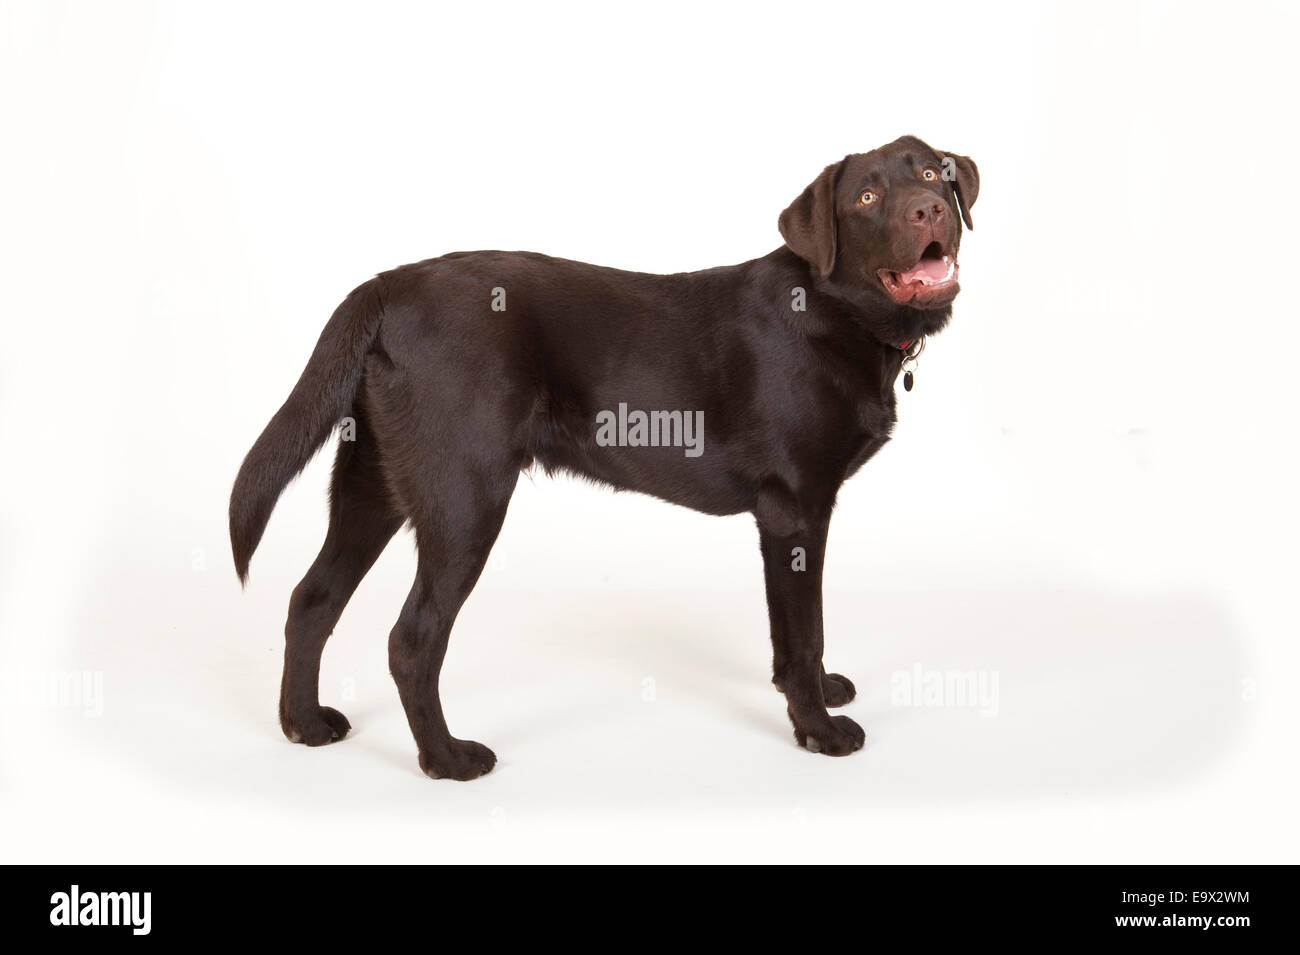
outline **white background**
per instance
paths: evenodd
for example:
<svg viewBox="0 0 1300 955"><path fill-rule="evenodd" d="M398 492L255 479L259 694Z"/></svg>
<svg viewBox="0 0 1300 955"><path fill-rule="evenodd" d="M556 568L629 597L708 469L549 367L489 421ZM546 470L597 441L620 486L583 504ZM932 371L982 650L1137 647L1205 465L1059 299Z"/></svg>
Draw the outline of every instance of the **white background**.
<svg viewBox="0 0 1300 955"><path fill-rule="evenodd" d="M307 860L1296 861L1296 767L1295 236L1294 4L1160 4L800 4L470 5L0 3L0 316L0 668L0 840L6 862ZM351 604L326 652L322 697L352 718L353 736L324 750L289 745L275 720L287 596L324 538L325 455L283 497L241 593L226 542L226 495L243 454L292 386L333 306L375 271L462 248L522 248L642 271L681 271L743 261L777 247L776 215L829 162L909 133L977 160L983 177L952 327L928 346L893 443L843 489L826 571L828 664L856 679L867 749L840 761L799 751L772 686L759 556L751 519L717 519L572 482L522 478L498 546L454 633L442 685L452 731L494 747L499 767L472 785L425 779L387 670L386 640L414 573L409 534L394 541ZM998 713L894 705L890 676L917 666L998 673ZM100 717L33 691L53 674L102 673Z"/></svg>

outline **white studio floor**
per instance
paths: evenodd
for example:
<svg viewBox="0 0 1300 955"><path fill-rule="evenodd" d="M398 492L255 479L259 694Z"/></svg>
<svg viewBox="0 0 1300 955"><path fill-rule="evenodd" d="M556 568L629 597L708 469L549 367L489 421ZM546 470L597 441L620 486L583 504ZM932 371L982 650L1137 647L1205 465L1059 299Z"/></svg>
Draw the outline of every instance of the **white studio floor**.
<svg viewBox="0 0 1300 955"><path fill-rule="evenodd" d="M414 570L410 538L399 536L361 588L326 650L322 700L345 711L355 727L345 742L317 750L288 744L275 723L284 603L322 534L324 459L287 496L241 595L213 520L201 540L135 537L91 579L85 599L59 608L72 639L49 657L27 646L28 672L102 673L102 715L85 715L74 701L29 700L3 714L3 785L7 818L29 820L11 838L8 856L27 861L251 859L373 860L781 858L779 832L805 841L797 857L820 860L1235 860L1273 857L1291 836L1268 837L1265 819L1287 801L1283 703L1257 687L1260 657L1235 613L1231 595L1182 586L1120 587L1048 560L928 561L914 550L944 535L925 521L886 547L899 522L867 535L851 534L853 515L869 506L866 487L847 486L840 510L848 531L833 537L827 595L828 664L855 679L860 697L845 710L868 729L867 749L845 760L813 756L794 746L781 698L767 682L769 661L759 559L746 518L719 520L569 482L523 479L495 555L455 630L442 684L452 732L493 746L500 764L476 783L434 782L423 777L386 663L386 637ZM897 687L916 670L984 674L984 700L939 696L940 705L909 705ZM660 533L640 555L632 529L657 512ZM568 519L591 550L563 536L554 552L541 545ZM981 537L966 527L955 550ZM676 565L663 541L680 540Z"/></svg>

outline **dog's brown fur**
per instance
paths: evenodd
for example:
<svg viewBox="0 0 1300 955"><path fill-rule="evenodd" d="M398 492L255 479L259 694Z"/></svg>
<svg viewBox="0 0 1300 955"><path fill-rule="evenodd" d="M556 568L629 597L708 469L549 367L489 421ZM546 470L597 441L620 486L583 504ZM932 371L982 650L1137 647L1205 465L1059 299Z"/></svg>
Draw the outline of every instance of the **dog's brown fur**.
<svg viewBox="0 0 1300 955"><path fill-rule="evenodd" d="M853 720L826 711L854 699L853 683L823 669L821 578L828 524L839 487L887 441L895 421L894 387L906 345L940 330L948 321L956 284L900 302L882 279L939 252L954 258L980 183L974 163L908 137L829 166L779 217L785 246L741 265L673 275L633 273L528 253L457 253L385 272L354 290L332 316L294 390L248 454L235 482L230 505L231 545L241 581L279 495L345 416L356 420L355 440L340 442L335 461L327 541L290 602L280 716L287 737L314 746L342 738L351 727L341 713L318 702L318 672L323 647L356 586L403 523L413 525L418 551L418 575L389 641L390 665L427 775L469 780L490 771L496 758L486 746L450 736L439 698L439 675L452 626L496 539L522 467L568 471L712 514L754 513L759 530L774 653L773 681L785 696L798 743L815 752L843 756L863 747L864 732ZM596 440L598 413L620 406L703 411L705 444L699 457L666 446L605 446Z"/></svg>

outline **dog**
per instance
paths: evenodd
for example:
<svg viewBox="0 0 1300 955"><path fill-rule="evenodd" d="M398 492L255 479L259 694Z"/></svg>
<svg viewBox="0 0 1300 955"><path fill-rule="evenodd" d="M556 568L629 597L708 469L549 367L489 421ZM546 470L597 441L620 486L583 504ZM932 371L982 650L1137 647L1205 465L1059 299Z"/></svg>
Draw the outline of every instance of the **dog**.
<svg viewBox="0 0 1300 955"><path fill-rule="evenodd" d="M567 472L714 515L753 514L758 528L773 649L773 682L784 696L797 743L811 752L843 757L864 746L863 728L846 716L827 713L855 698L853 682L823 667L822 571L828 527L838 490L889 438L896 421L896 379L920 342L946 327L958 289L958 250L980 187L976 163L908 136L827 166L779 216L781 248L743 264L669 275L630 272L524 252L459 252L386 271L356 288L331 316L296 386L247 454L233 486L229 514L234 564L241 583L282 490L343 423L331 481L329 527L323 548L290 599L279 716L286 737L313 747L341 739L351 730L347 718L318 700L321 651L353 592L398 529L410 523L419 553L416 579L389 639L390 664L426 776L470 780L491 771L497 758L486 745L450 736L439 696L440 672L454 620L484 567L522 469Z"/></svg>

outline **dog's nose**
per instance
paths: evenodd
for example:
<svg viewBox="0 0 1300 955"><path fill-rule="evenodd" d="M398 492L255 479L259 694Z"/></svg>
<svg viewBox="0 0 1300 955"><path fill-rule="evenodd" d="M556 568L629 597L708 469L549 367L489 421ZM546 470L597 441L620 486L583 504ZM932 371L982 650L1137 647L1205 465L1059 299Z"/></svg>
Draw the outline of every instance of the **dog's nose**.
<svg viewBox="0 0 1300 955"><path fill-rule="evenodd" d="M931 225L937 225L946 214L947 210L943 202L935 196L927 195L912 200L906 207L905 215L908 222L918 226Z"/></svg>

